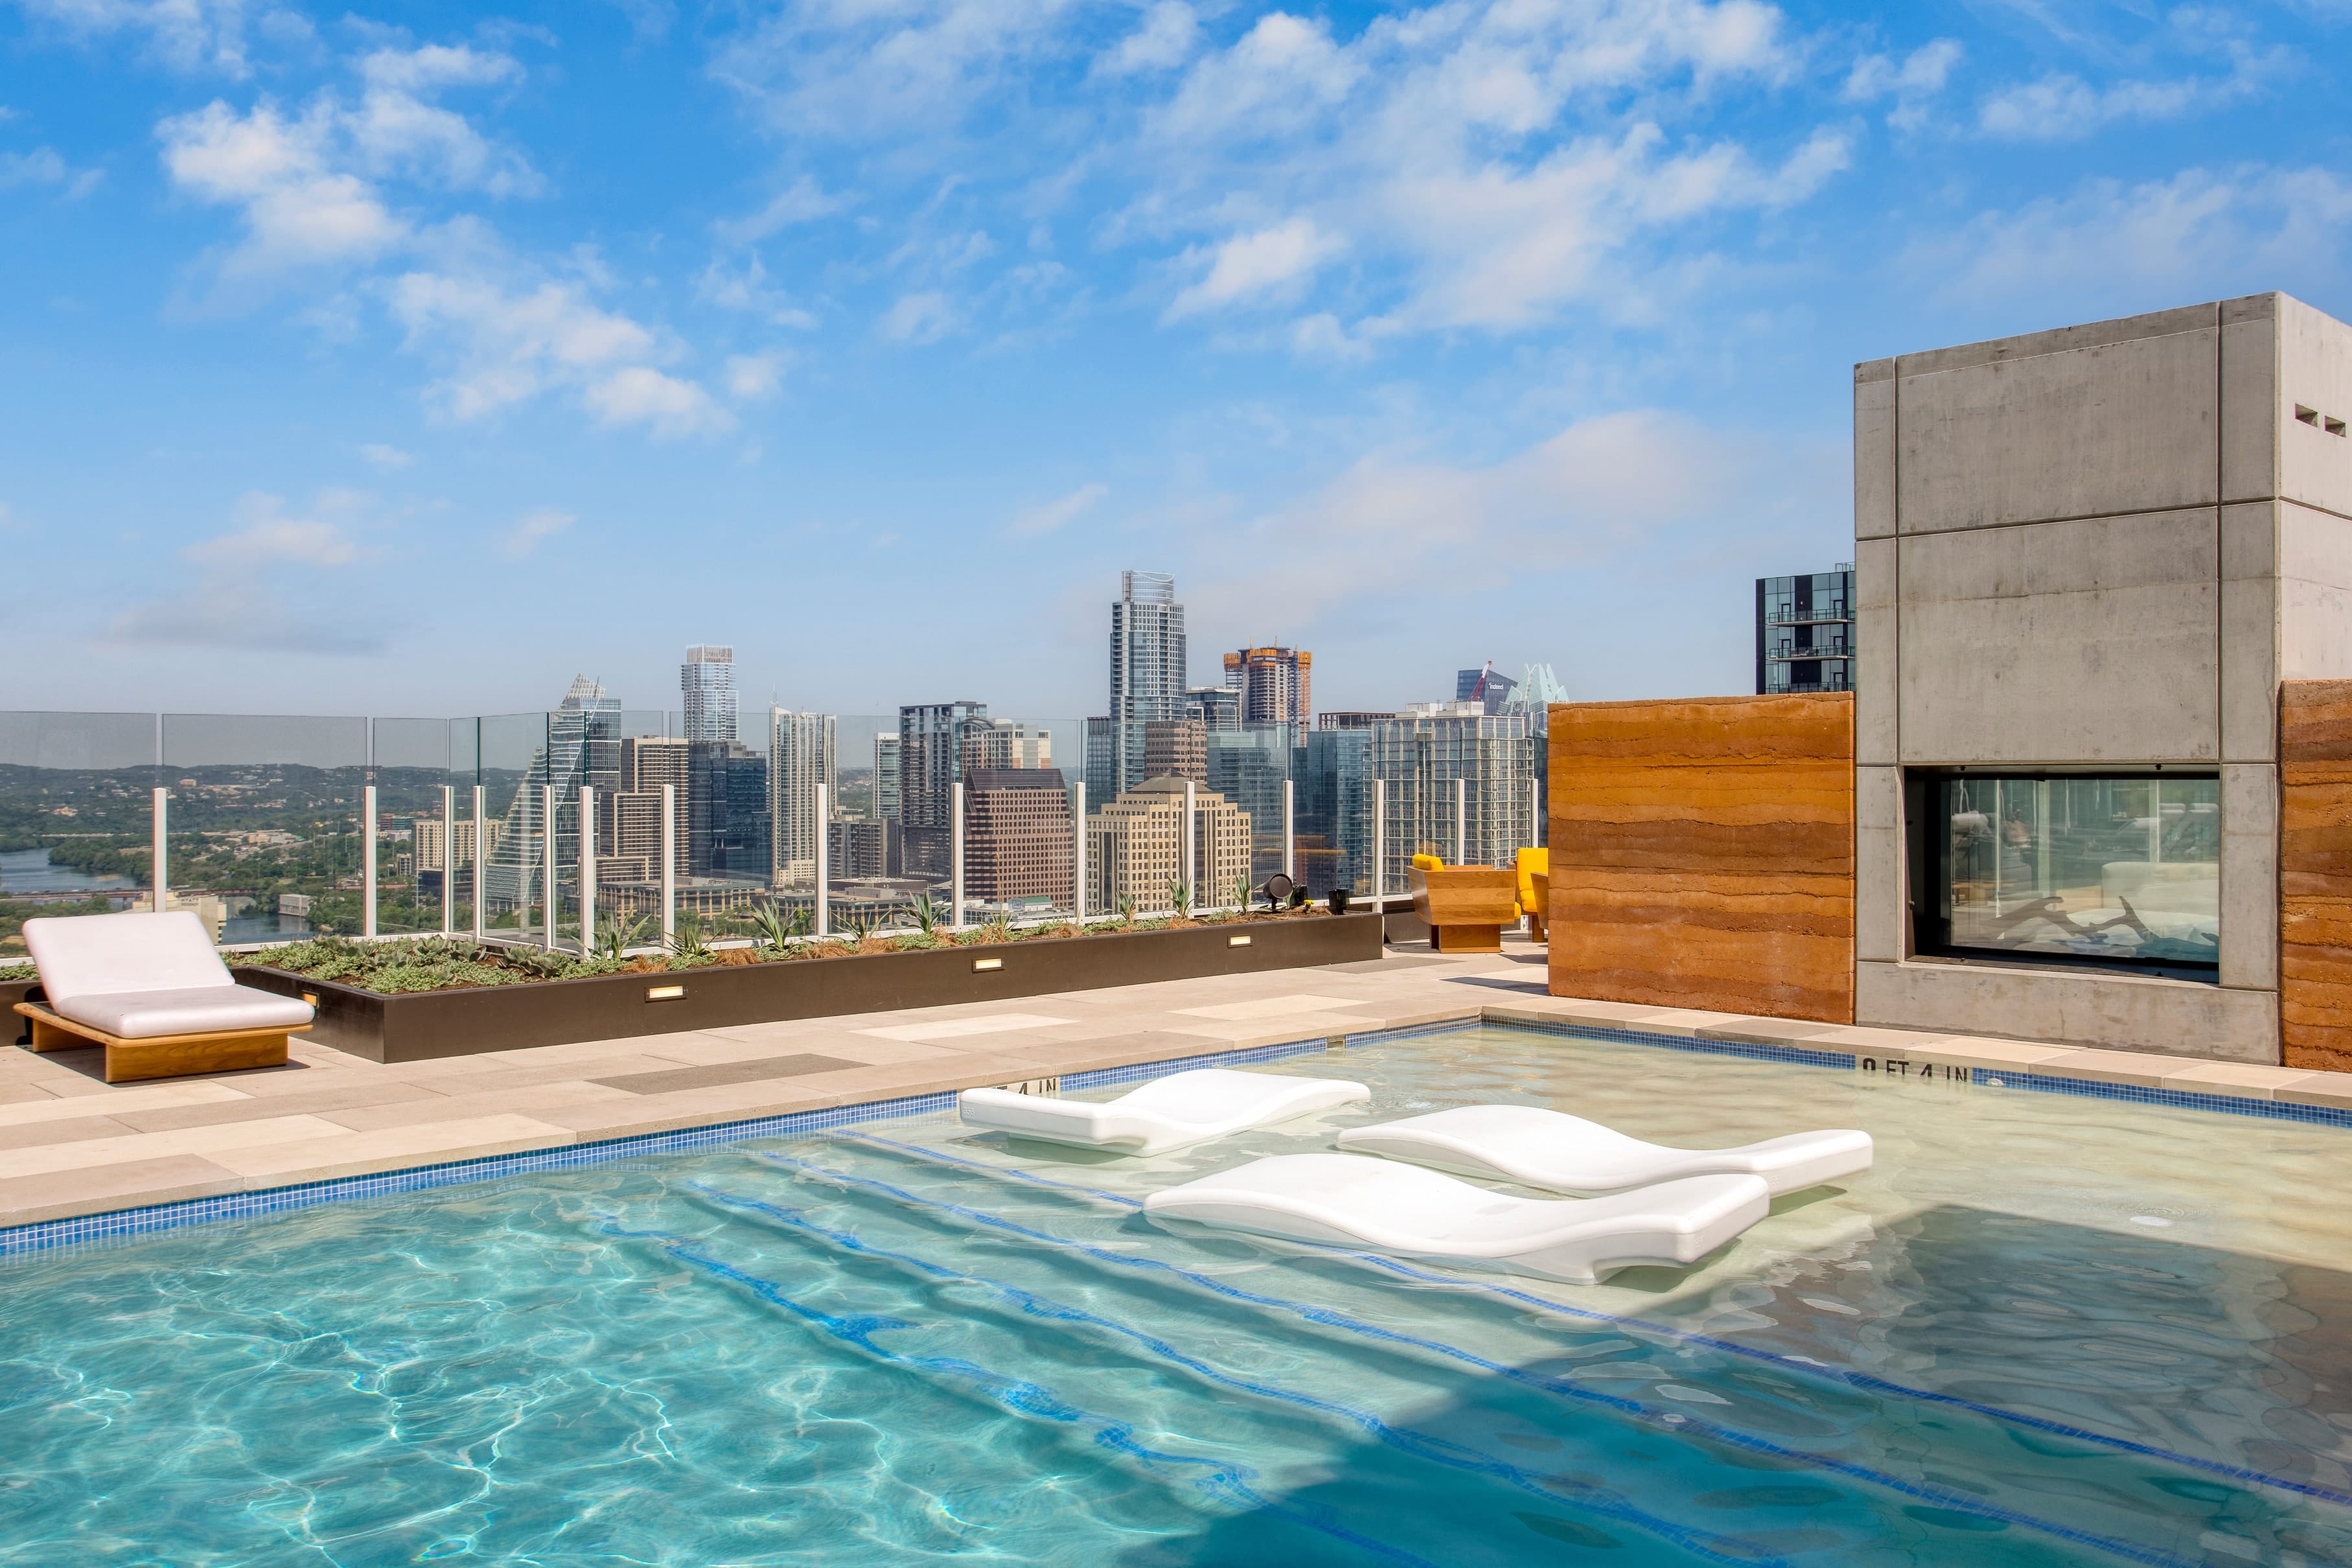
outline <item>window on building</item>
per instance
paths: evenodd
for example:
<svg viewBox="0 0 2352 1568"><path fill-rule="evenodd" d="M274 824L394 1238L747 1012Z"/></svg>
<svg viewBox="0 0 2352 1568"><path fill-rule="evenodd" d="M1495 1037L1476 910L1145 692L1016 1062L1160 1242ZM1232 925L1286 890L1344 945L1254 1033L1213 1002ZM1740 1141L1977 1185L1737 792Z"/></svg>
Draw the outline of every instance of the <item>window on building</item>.
<svg viewBox="0 0 2352 1568"><path fill-rule="evenodd" d="M1915 778L1912 805L1917 945L1924 952L2130 969L2189 979L2215 979L2219 948L2221 816L2218 778L2179 774L1987 775L1973 773Z"/></svg>

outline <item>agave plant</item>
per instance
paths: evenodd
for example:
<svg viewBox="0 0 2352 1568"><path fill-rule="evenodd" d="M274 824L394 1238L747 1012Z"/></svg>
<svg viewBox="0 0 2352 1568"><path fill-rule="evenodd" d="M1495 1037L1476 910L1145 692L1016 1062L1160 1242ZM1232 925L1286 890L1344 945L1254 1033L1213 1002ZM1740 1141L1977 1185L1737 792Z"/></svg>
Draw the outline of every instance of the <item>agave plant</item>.
<svg viewBox="0 0 2352 1568"><path fill-rule="evenodd" d="M1132 927L1137 910L1137 901L1131 894L1122 894L1118 900L1118 918L1122 927Z"/></svg>
<svg viewBox="0 0 2352 1568"><path fill-rule="evenodd" d="M946 912L942 905L927 890L915 894L908 907L909 915L920 934L928 938L936 936L938 927L947 920Z"/></svg>
<svg viewBox="0 0 2352 1568"><path fill-rule="evenodd" d="M1171 908L1177 919L1190 919L1193 895L1192 885L1187 881L1179 879L1171 880L1168 887Z"/></svg>
<svg viewBox="0 0 2352 1568"><path fill-rule="evenodd" d="M795 937L800 934L802 926L806 918L806 911L797 909L787 911L774 902L760 904L751 912L749 919L761 949L780 954L787 950Z"/></svg>
<svg viewBox="0 0 2352 1568"><path fill-rule="evenodd" d="M646 916L625 918L616 912L605 917L599 926L595 944L597 954L609 961L618 963L625 957L627 948L642 944L648 922Z"/></svg>
<svg viewBox="0 0 2352 1568"><path fill-rule="evenodd" d="M1235 877L1231 886L1234 907L1238 910L1245 913L1248 910L1252 895L1252 882L1248 872L1244 872Z"/></svg>
<svg viewBox="0 0 2352 1568"><path fill-rule="evenodd" d="M708 960L714 951L702 921L698 914L685 913L677 918L675 931L667 941L671 952L681 959L695 961Z"/></svg>

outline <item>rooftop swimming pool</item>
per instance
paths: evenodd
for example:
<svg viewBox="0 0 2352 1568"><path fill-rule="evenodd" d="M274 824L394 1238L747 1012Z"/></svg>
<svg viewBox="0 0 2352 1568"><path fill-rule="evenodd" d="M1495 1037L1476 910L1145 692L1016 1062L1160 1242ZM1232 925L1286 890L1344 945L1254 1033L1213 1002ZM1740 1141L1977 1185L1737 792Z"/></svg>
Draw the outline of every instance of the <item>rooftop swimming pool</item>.
<svg viewBox="0 0 2352 1568"><path fill-rule="evenodd" d="M1356 1078L1375 1103L1151 1159L1111 1159L973 1133L941 1113L217 1224L0 1262L0 1408L10 1455L0 1497L0 1563L898 1564L928 1558L1067 1564L1430 1563L2343 1563L2352 1549L2352 1129L1488 1027L1372 1043L1266 1063L1259 1070ZM1776 1201L1774 1215L1694 1270L1632 1269L1587 1289L1152 1226L1133 1206L1146 1192L1265 1154L1326 1149L1336 1128L1447 1106L1502 1100L1551 1105L1658 1142L1722 1145L1819 1126L1871 1131L1879 1162L1864 1178Z"/></svg>

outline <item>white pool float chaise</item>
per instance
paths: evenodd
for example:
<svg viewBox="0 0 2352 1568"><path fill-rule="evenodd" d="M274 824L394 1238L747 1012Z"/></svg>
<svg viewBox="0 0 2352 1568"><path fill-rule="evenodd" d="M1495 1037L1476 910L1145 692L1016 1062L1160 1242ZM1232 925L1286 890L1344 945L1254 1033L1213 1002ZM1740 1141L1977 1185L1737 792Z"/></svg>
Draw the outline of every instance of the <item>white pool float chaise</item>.
<svg viewBox="0 0 2352 1568"><path fill-rule="evenodd" d="M1863 1131L1843 1130L1806 1131L1726 1149L1687 1150L1643 1142L1587 1120L1546 1109L1515 1105L1483 1105L1452 1109L1341 1132L1339 1147L1464 1174L1559 1192L1604 1194L1695 1176L1729 1173L1760 1176L1774 1195L1799 1191L1869 1168L1874 1156L1872 1137Z"/></svg>
<svg viewBox="0 0 2352 1568"><path fill-rule="evenodd" d="M1137 1154L1155 1154L1370 1099L1370 1089L1357 1082L1208 1068L1179 1072L1147 1083L1129 1093L1106 1102L1086 1102L985 1088L962 1091L958 1111L965 1124L1064 1144Z"/></svg>
<svg viewBox="0 0 2352 1568"><path fill-rule="evenodd" d="M1501 1194L1423 1167L1346 1153L1307 1153L1263 1159L1150 1194L1142 1205L1149 1215L1285 1238L1586 1285L1616 1268L1644 1264L1688 1265L1735 1238L1769 1213L1769 1192L1760 1176L1737 1174L1697 1175L1603 1198L1538 1200Z"/></svg>

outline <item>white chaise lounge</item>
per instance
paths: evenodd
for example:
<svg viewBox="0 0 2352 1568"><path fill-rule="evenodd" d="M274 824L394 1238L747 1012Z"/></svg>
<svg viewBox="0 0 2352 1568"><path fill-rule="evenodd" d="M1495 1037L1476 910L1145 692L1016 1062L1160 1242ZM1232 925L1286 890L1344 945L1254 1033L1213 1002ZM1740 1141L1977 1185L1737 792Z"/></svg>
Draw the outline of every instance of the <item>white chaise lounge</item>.
<svg viewBox="0 0 2352 1568"><path fill-rule="evenodd" d="M1137 1154L1155 1154L1370 1099L1367 1086L1356 1082L1208 1068L1174 1073L1107 1102L1086 1102L988 1089L964 1090L958 1102L965 1124L1064 1144Z"/></svg>
<svg viewBox="0 0 2352 1568"><path fill-rule="evenodd" d="M1847 1130L1805 1131L1731 1148L1691 1151L1636 1140L1593 1121L1546 1109L1514 1105L1482 1105L1448 1110L1341 1132L1339 1147L1464 1174L1565 1193L1604 1194L1704 1174L1734 1173L1762 1177L1774 1195L1798 1191L1869 1168L1874 1157L1874 1142L1867 1132Z"/></svg>
<svg viewBox="0 0 2352 1568"><path fill-rule="evenodd" d="M1417 1166L1340 1152L1269 1157L1154 1194L1144 1201L1145 1213L1158 1220L1181 1220L1262 1235L1577 1283L1592 1283L1611 1269L1641 1264L1689 1265L1738 1237L1769 1212L1769 1195L1763 1179L1749 1174L1692 1177L1606 1198L1543 1201L1506 1195Z"/></svg>
<svg viewBox="0 0 2352 1568"><path fill-rule="evenodd" d="M27 920L22 927L47 1004L19 1003L15 1010L31 1020L31 1049L39 1052L103 1046L106 1082L282 1065L288 1058L288 1036L310 1028L316 1012L310 1004L236 984L198 918L187 910Z"/></svg>

